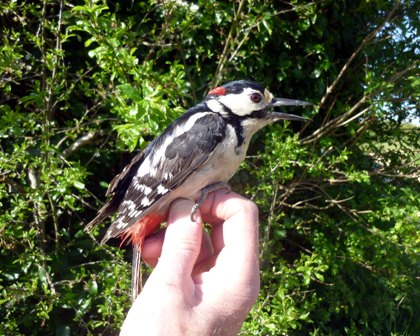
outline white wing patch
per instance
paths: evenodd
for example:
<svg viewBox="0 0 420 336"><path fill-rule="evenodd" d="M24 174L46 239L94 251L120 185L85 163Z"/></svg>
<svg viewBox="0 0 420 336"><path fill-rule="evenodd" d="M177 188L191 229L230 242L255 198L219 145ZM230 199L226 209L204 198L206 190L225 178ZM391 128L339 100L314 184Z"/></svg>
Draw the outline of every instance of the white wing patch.
<svg viewBox="0 0 420 336"><path fill-rule="evenodd" d="M133 186L136 190L141 192L145 195L147 196L148 195L152 192L152 188L151 188L144 184L139 183L140 178L138 177L140 176L135 176L133 180Z"/></svg>
<svg viewBox="0 0 420 336"><path fill-rule="evenodd" d="M149 206L153 201L154 200L149 200L149 198L145 197L144 197L141 202L141 205L145 207Z"/></svg>
<svg viewBox="0 0 420 336"><path fill-rule="evenodd" d="M126 208L131 211L136 209L136 205L134 201L130 200L124 200L121 205Z"/></svg>
<svg viewBox="0 0 420 336"><path fill-rule="evenodd" d="M164 176L163 177L164 180L166 181L170 180L173 176L173 174L169 172L165 172Z"/></svg>
<svg viewBox="0 0 420 336"><path fill-rule="evenodd" d="M133 210L129 212L128 215L129 217L134 218L138 217L143 211L141 210Z"/></svg>
<svg viewBox="0 0 420 336"><path fill-rule="evenodd" d="M125 218L120 218L114 223L116 224L116 228L118 229L122 229L126 227L128 223L123 220ZM108 231L107 234L107 238L108 240L111 236L112 232L110 231Z"/></svg>
<svg viewBox="0 0 420 336"><path fill-rule="evenodd" d="M153 164L151 161L151 155L148 155L140 166L137 172L137 176L139 177L143 177L147 175L152 176L156 176L157 170L156 164Z"/></svg>
<svg viewBox="0 0 420 336"><path fill-rule="evenodd" d="M202 118L207 115L214 112L202 112L192 116L188 120L184 125L175 127L172 133L168 134L164 142L157 148L155 148L155 151L147 156L139 168L137 172L137 176L142 177L148 175L154 178L157 174L157 171L161 161L165 159L165 153L167 148L171 143L174 139L187 132L194 126L198 119ZM170 173L165 174L164 177L170 177Z"/></svg>
<svg viewBox="0 0 420 336"><path fill-rule="evenodd" d="M166 188L161 184L157 187L157 193L162 195L167 193L170 190Z"/></svg>

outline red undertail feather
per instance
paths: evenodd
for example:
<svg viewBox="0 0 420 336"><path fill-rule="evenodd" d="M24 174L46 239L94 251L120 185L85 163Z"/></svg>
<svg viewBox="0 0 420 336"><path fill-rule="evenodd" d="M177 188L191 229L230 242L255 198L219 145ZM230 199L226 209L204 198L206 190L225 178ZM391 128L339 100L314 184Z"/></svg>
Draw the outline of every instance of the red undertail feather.
<svg viewBox="0 0 420 336"><path fill-rule="evenodd" d="M130 243L130 242L134 245L141 247L143 243L145 238L152 234L166 218L167 214L150 214L140 219L135 225L133 225L120 235L122 240L120 246L125 243Z"/></svg>

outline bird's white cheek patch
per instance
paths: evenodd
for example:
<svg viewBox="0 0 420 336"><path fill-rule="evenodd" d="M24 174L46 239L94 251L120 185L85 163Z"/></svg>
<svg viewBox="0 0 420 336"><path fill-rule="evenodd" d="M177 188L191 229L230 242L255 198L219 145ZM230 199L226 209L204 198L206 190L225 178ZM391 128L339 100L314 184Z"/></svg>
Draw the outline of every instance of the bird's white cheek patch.
<svg viewBox="0 0 420 336"><path fill-rule="evenodd" d="M219 102L231 110L235 114L239 116L245 116L249 115L254 111L264 108L264 103L253 103L250 98L251 95L256 92L258 92L250 88L245 88L241 94L228 94L224 96L220 96L218 99Z"/></svg>

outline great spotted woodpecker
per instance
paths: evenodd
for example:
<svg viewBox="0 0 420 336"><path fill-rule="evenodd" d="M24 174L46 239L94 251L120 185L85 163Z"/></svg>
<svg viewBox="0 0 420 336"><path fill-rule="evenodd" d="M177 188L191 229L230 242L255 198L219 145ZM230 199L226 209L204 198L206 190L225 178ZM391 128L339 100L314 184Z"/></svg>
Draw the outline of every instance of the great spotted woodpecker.
<svg viewBox="0 0 420 336"><path fill-rule="evenodd" d="M227 182L234 174L244 159L252 136L263 127L278 120L292 120L303 121L307 119L295 115L278 112L271 112L269 108L283 106L303 106L311 104L302 101L275 97L259 83L243 80L228 83L210 90L204 101L188 110L176 120L141 152L111 181L106 195L109 199L96 216L85 228L89 230L108 216L118 211L117 217L108 229L101 243L105 243L109 238L121 236L123 240L131 241L133 248L132 294L134 300L139 292L140 258L141 249L144 239L155 231L166 218L170 204L177 198L188 198L196 202L191 215L193 220L195 213L210 191L228 187Z"/></svg>

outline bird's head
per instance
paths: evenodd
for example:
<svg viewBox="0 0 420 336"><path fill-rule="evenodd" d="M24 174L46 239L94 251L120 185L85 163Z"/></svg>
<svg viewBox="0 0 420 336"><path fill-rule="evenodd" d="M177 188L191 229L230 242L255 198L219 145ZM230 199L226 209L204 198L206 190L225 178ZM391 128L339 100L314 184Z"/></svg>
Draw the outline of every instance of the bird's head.
<svg viewBox="0 0 420 336"><path fill-rule="evenodd" d="M206 103L212 110L235 115L239 117L261 119L272 122L279 120L290 120L307 121L305 118L291 114L270 111L270 108L282 106L307 106L312 104L303 101L283 98L276 98L265 88L261 85L252 81L240 80L228 83L210 90L206 99Z"/></svg>

